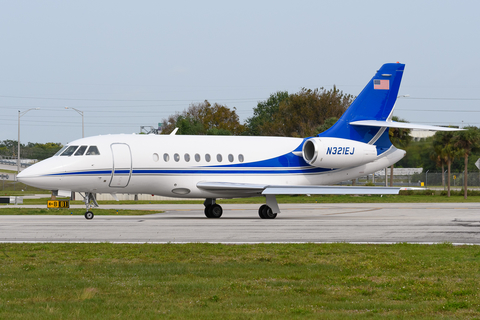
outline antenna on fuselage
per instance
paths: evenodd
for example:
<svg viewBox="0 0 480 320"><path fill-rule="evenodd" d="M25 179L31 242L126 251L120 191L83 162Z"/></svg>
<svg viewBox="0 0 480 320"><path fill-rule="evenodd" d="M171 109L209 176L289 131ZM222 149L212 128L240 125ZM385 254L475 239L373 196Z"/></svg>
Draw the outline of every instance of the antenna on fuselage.
<svg viewBox="0 0 480 320"><path fill-rule="evenodd" d="M175 135L179 128L178 127L174 129L170 134L171 135Z"/></svg>

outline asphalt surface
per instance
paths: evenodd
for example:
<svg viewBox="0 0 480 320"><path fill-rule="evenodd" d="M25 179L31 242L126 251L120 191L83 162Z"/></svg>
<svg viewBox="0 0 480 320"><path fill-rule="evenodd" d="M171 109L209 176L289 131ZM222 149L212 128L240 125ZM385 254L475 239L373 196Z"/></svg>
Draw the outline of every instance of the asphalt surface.
<svg viewBox="0 0 480 320"><path fill-rule="evenodd" d="M281 212L276 219L270 220L259 219L257 212L259 205L241 204L223 205L224 213L220 219L209 219L204 216L202 205L105 205L101 208L134 209L152 210L152 214L143 216L97 216L92 220L87 220L82 216L30 216L0 215L0 242L131 242L135 243L198 242L228 243L313 242L394 243L398 242L429 243L480 244L480 203L424 204L395 204L280 204Z"/></svg>

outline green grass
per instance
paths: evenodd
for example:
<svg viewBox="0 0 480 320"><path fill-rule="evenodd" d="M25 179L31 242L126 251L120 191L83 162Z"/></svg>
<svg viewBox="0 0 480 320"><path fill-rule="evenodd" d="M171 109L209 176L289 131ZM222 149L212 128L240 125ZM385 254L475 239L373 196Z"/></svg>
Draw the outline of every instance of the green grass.
<svg viewBox="0 0 480 320"><path fill-rule="evenodd" d="M5 196L22 195L35 193L42 194L49 194L52 192L50 191L33 187L20 182L10 181L4 180L6 181L0 180L0 196Z"/></svg>
<svg viewBox="0 0 480 320"><path fill-rule="evenodd" d="M76 209L72 208L68 209L31 208L8 207L7 208L0 206L0 215L84 215L86 210L84 209ZM93 211L95 215L143 215L156 213L163 212L158 210L126 210L104 209L95 208Z"/></svg>
<svg viewBox="0 0 480 320"><path fill-rule="evenodd" d="M123 245L105 244L0 244L0 319L159 319L344 319L469 319L478 318L480 311L480 282L479 278L480 250L477 246L427 245L398 244L394 245L310 244L221 245L210 244Z"/></svg>
<svg viewBox="0 0 480 320"><path fill-rule="evenodd" d="M17 170L10 170L0 169L0 173L6 173L13 174L17 174Z"/></svg>

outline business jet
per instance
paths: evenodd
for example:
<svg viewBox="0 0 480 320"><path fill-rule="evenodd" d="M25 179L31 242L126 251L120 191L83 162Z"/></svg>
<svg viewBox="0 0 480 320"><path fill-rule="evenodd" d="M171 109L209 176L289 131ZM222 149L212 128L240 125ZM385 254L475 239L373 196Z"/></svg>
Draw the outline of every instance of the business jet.
<svg viewBox="0 0 480 320"><path fill-rule="evenodd" d="M275 195L290 194L397 194L400 188L347 186L332 186L332 184L370 174L395 163L405 156L406 151L395 148L389 140L389 128L404 128L447 131L455 129L408 123L399 123L391 120L405 65L398 63L390 63L382 66L337 122L329 129L313 137L302 138L238 136L206 136L162 135L120 134L97 136L79 139L68 144L55 155L24 170L18 176L18 180L28 185L50 190L55 194L60 190L79 192L84 199L86 208L85 219L92 219L94 215L91 209L99 206L95 198L95 193L110 193L115 199L117 194L148 194L184 198L204 198L205 216L209 218L220 218L224 210L215 200L222 198L237 198L263 195L267 201L257 210L261 219L274 219L280 211Z"/></svg>

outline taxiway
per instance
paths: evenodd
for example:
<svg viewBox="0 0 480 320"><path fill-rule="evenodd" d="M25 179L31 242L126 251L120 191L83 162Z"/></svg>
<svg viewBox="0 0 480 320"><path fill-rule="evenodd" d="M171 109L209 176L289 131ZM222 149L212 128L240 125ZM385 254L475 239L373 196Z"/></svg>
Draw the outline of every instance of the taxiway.
<svg viewBox="0 0 480 320"><path fill-rule="evenodd" d="M128 205L102 205L100 208L133 209L152 210L152 214L143 216L104 216L98 215L92 220L87 220L82 216L30 216L0 215L0 242L90 242L173 243L196 242L229 243L277 243L314 242L394 243L398 242L421 243L431 243L480 244L480 203L404 204L395 203L383 204L324 204L280 204L281 212L275 220L264 220L259 218L257 212L259 205L243 204L223 204L224 213L221 219L208 219L203 215L203 205L178 204ZM9 210L5 206L1 210Z"/></svg>

